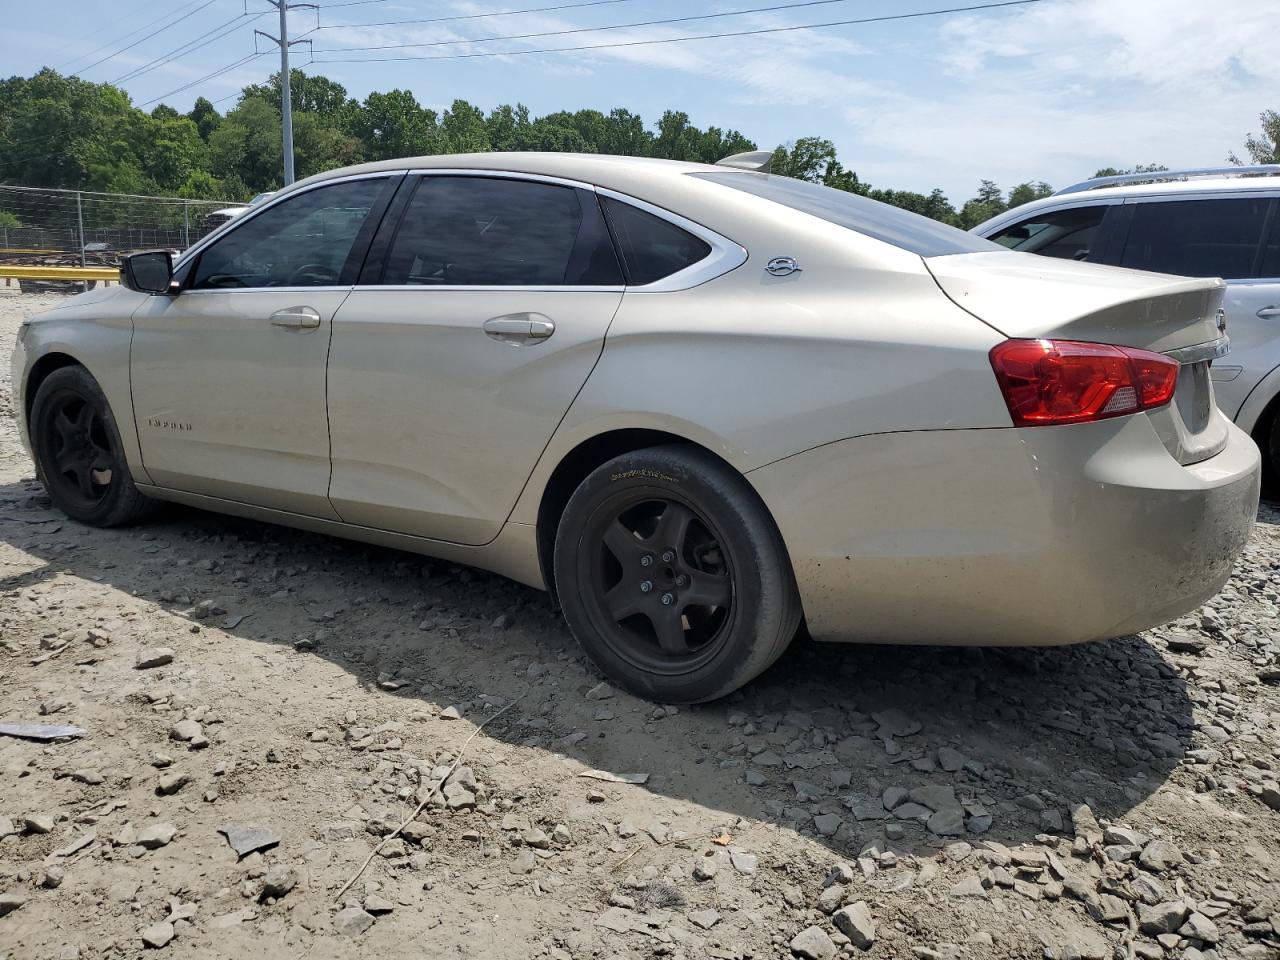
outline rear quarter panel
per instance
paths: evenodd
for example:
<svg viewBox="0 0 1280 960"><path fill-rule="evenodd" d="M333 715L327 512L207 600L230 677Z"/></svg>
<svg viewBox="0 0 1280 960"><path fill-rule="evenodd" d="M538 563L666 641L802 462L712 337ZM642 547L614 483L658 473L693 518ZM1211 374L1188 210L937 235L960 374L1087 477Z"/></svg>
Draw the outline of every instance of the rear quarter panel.
<svg viewBox="0 0 1280 960"><path fill-rule="evenodd" d="M533 524L543 488L556 465L579 443L610 430L628 428L664 430L707 446L743 473L807 449L857 435L908 430L1010 426L1010 420L986 356L1001 335L945 299L919 258L804 216L801 228L772 230L767 236L746 238L749 260L729 274L689 290L667 293L627 292L610 328L601 359L543 455L511 519ZM795 256L803 270L788 277L772 277L763 267L774 256Z"/></svg>

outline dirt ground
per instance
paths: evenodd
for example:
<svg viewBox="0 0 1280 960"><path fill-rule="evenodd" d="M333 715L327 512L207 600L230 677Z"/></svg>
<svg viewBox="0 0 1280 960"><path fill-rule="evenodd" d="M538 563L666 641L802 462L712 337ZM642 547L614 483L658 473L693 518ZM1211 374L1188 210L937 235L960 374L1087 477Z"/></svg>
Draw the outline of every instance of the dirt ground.
<svg viewBox="0 0 1280 960"><path fill-rule="evenodd" d="M1248 551L1223 593L1194 615L1143 635L1073 648L1033 650L837 647L798 643L772 671L729 700L699 708L660 707L611 690L585 661L546 595L484 573L386 550L175 507L136 529L86 529L50 509L10 420L7 359L19 321L59 299L0 291L0 723L76 724L85 735L46 744L0 735L0 958L178 957L683 958L1149 958L1280 957L1280 510L1264 504ZM648 775L643 785L591 778L591 771ZM235 839L267 846L239 858L222 827ZM425 800L417 820L378 847Z"/></svg>

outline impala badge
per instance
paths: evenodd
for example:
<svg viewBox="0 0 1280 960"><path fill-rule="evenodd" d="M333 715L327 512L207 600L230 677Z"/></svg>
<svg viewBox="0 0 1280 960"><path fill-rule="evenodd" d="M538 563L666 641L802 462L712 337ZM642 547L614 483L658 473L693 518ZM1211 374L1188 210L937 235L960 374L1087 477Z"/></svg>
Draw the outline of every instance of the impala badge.
<svg viewBox="0 0 1280 960"><path fill-rule="evenodd" d="M766 271L771 275L777 277L782 277L790 275L794 273L801 272L801 268L795 258L789 257L776 257L768 262L766 266Z"/></svg>
<svg viewBox="0 0 1280 960"><path fill-rule="evenodd" d="M1227 318L1225 308L1219 308L1217 312L1217 327L1220 333L1225 333L1227 326Z"/></svg>

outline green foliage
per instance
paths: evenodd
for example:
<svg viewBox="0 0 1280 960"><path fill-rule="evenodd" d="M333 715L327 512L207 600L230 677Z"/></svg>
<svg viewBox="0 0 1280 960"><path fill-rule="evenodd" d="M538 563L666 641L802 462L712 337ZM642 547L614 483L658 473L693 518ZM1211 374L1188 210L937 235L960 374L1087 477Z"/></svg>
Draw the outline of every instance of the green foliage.
<svg viewBox="0 0 1280 960"><path fill-rule="evenodd" d="M23 224L17 215L9 211L0 210L0 228L14 228L21 227Z"/></svg>
<svg viewBox="0 0 1280 960"><path fill-rule="evenodd" d="M1264 110L1259 116L1262 131L1260 136L1246 135L1245 147L1253 164L1271 164L1280 163L1280 112L1273 110ZM1240 165L1242 161L1232 152L1228 158L1231 163Z"/></svg>

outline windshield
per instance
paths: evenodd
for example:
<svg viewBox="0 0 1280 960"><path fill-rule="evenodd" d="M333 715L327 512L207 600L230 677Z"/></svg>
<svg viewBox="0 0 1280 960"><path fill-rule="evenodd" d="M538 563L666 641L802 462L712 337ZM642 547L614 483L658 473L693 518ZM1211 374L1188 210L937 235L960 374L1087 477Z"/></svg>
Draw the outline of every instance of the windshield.
<svg viewBox="0 0 1280 960"><path fill-rule="evenodd" d="M710 172L690 175L752 194L819 218L924 257L1001 250L999 245L923 216L849 192L791 178L751 172Z"/></svg>

